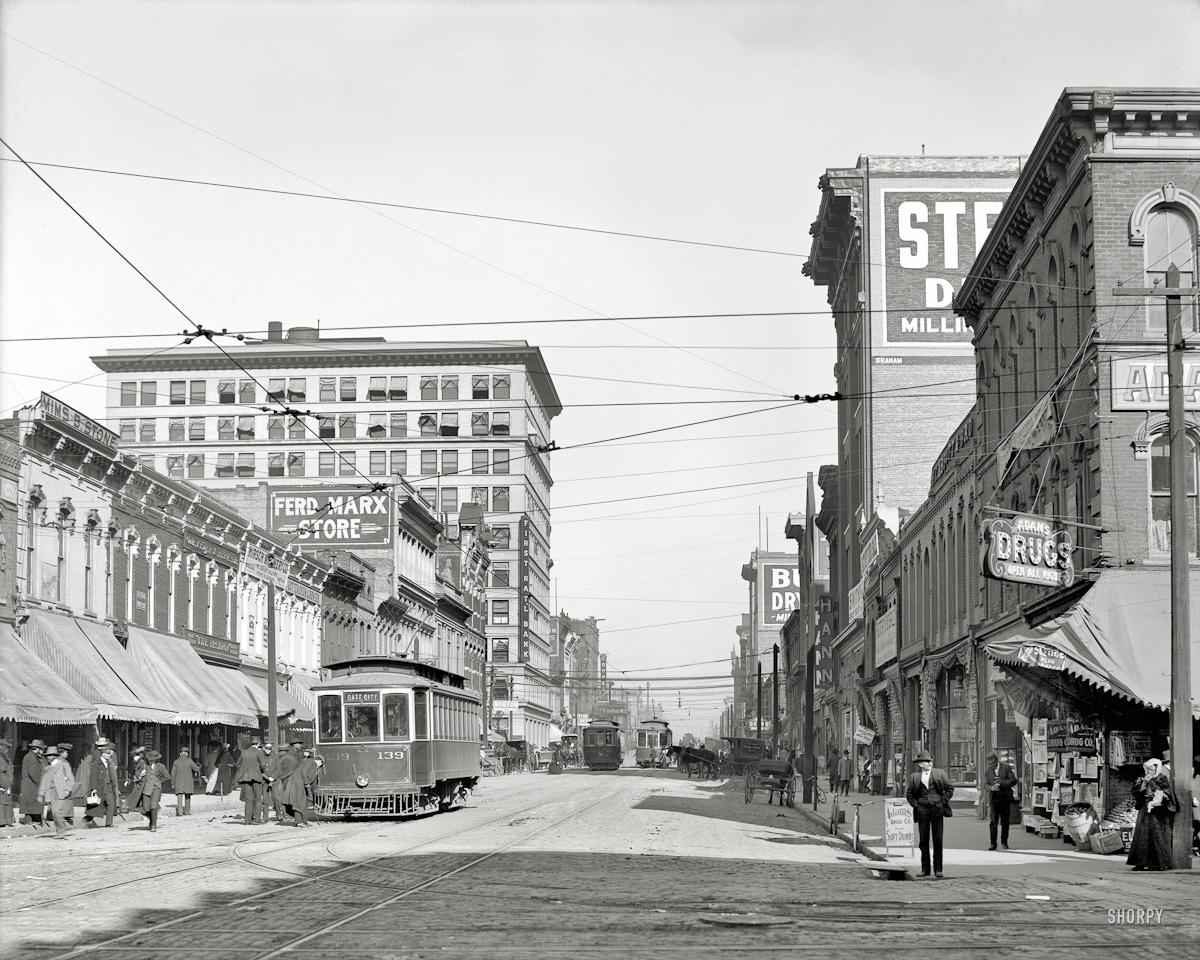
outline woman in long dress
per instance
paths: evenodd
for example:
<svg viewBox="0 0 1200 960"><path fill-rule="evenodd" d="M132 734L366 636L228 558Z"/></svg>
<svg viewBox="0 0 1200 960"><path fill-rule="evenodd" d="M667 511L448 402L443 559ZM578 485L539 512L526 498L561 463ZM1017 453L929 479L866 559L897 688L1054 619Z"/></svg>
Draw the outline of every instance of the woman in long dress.
<svg viewBox="0 0 1200 960"><path fill-rule="evenodd" d="M1172 834L1174 817L1179 807L1169 779L1162 769L1162 762L1156 758L1144 762L1144 776L1136 782L1133 792L1134 801L1138 814L1127 862L1136 870L1168 870L1173 868Z"/></svg>

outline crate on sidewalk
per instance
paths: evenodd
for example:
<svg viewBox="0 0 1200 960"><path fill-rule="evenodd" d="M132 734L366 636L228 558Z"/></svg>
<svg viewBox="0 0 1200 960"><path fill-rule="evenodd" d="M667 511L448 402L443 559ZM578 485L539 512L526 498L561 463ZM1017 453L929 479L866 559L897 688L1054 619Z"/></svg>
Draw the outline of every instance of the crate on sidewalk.
<svg viewBox="0 0 1200 960"><path fill-rule="evenodd" d="M1059 837L1060 833L1059 825L1048 822L1039 825L1038 832L1041 837L1045 839L1055 839Z"/></svg>
<svg viewBox="0 0 1200 960"><path fill-rule="evenodd" d="M1118 852L1126 848L1120 831L1109 831L1095 834L1090 838L1092 850L1097 853L1106 855Z"/></svg>

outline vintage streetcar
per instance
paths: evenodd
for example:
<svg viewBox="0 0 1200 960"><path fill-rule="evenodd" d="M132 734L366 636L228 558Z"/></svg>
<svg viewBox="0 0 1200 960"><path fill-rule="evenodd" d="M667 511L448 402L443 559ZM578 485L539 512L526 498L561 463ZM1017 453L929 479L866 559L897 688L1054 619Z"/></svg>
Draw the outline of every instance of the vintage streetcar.
<svg viewBox="0 0 1200 960"><path fill-rule="evenodd" d="M590 770L618 770L622 761L622 748L619 724L615 721L607 720L595 720L583 728L583 762Z"/></svg>
<svg viewBox="0 0 1200 960"><path fill-rule="evenodd" d="M666 753L672 744L672 734L667 721L654 719L640 721L637 728L636 763L638 767L660 767L664 765Z"/></svg>
<svg viewBox="0 0 1200 960"><path fill-rule="evenodd" d="M324 760L313 803L319 816L330 818L402 816L432 813L464 804L481 773L479 739L481 709L479 698L464 689L462 678L417 661L370 659L331 665L329 678L313 685L317 700L316 749Z"/></svg>

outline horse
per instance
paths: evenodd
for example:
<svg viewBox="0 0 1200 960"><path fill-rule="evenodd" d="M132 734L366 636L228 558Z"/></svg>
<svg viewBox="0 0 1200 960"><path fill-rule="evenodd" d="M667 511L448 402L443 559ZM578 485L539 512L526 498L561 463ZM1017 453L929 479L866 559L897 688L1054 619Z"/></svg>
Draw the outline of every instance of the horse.
<svg viewBox="0 0 1200 960"><path fill-rule="evenodd" d="M714 753L704 748L688 747L673 745L668 752L677 756L678 769L685 772L690 780L692 773L692 767L696 767L696 773L698 778L710 779L714 776L717 759Z"/></svg>

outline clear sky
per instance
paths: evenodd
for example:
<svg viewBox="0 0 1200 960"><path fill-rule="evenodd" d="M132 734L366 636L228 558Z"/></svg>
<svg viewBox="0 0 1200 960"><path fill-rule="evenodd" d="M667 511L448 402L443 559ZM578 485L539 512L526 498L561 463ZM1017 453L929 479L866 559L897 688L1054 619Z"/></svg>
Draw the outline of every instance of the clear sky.
<svg viewBox="0 0 1200 960"><path fill-rule="evenodd" d="M208 327L263 330L268 322L360 328L395 340L524 339L542 347L565 407L552 435L561 448L667 425L679 430L555 453L552 542L558 606L577 617L598 616L612 673L695 663L659 673L726 674L737 622L748 606L739 568L756 545L782 548L785 514L803 510L805 473L836 461L831 405L799 406L686 428L686 423L771 407L784 396L833 390L833 332L823 293L800 273L825 167L853 165L860 154L1026 154L1064 86L1200 86L1200 4L1193 1L911 2L816 0L809 2L578 2L90 2L0 1L0 136L26 160L351 198L741 247L754 252L49 167L37 170L191 319ZM47 390L101 420L104 394L90 356L113 346L164 349L184 319L44 185L0 148L0 409L6 412ZM703 733L724 692L697 681L675 709L680 682L656 688L676 729Z"/></svg>

